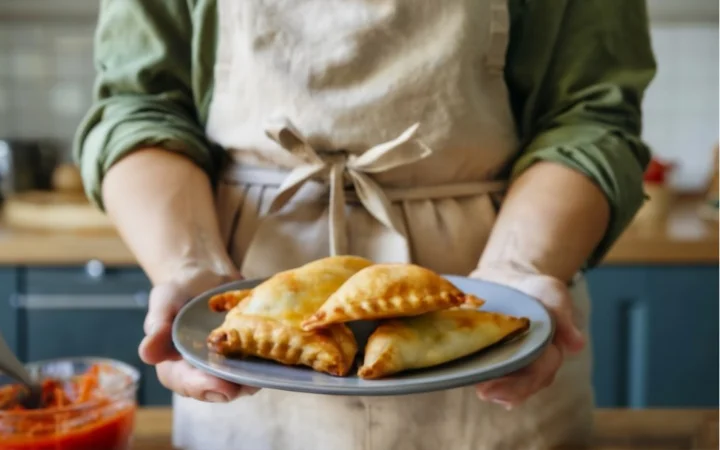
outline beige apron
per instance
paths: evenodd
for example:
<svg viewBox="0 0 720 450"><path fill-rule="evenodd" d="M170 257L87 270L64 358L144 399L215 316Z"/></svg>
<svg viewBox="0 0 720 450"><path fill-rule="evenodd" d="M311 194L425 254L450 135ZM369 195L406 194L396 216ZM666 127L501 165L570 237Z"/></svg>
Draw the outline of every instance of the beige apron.
<svg viewBox="0 0 720 450"><path fill-rule="evenodd" d="M378 261L412 261L444 273L468 274L476 267L496 216L491 196L504 188L495 178L517 151L517 140L503 73L509 23L506 0L218 0L220 31L214 96L207 127L208 136L232 153L235 163L219 187L218 204L222 231L234 260L247 278L265 276L331 254L357 254ZM175 445L190 450L400 450L541 449L580 442L589 431L592 403L589 351L567 359L552 385L512 412L478 400L472 387L418 395L390 397L337 397L264 390L229 404L211 404L175 397ZM586 331L589 305L585 285L581 280L573 288L579 326Z"/></svg>

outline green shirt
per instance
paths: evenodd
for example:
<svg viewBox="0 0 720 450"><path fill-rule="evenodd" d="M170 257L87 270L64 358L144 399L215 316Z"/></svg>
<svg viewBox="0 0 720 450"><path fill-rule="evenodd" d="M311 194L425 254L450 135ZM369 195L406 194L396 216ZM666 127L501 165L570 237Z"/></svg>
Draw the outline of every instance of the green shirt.
<svg viewBox="0 0 720 450"><path fill-rule="evenodd" d="M582 172L603 190L611 207L611 225L588 264L595 265L628 224L643 202L642 176L651 154L641 139L641 99L656 70L650 42L645 0L509 0L511 27L505 72L521 146L508 173L513 179L537 161L554 161ZM186 155L201 167L215 180L226 156L224 151L209 143L203 131L212 97L217 25L215 0L103 0L95 40L95 61L98 72L93 104L77 133L73 152L80 165L88 196L102 208L101 183L110 166L137 148L157 146Z"/></svg>

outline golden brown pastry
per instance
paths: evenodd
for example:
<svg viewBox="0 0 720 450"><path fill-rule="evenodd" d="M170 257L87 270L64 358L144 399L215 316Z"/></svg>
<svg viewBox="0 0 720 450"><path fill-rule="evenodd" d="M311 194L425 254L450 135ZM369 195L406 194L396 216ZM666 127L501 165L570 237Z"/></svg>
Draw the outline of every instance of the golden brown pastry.
<svg viewBox="0 0 720 450"><path fill-rule="evenodd" d="M471 354L521 334L529 328L530 320L497 313L456 308L426 314L419 316L392 320L382 323L369 338L365 351L364 362L357 374L365 379L377 379L406 370L430 367L454 360Z"/></svg>
<svg viewBox="0 0 720 450"><path fill-rule="evenodd" d="M349 256L328 257L297 268L278 273L253 289L250 294L228 313L223 324L211 332L208 338L208 345L211 350L226 356L254 356L272 360L289 365L306 365L317 371L342 376L349 372L357 352L357 344L351 331L343 324L334 325L323 330L303 331L299 325L323 304L331 294L353 275L363 268L370 266L372 262L362 258Z"/></svg>
<svg viewBox="0 0 720 450"><path fill-rule="evenodd" d="M465 294L443 277L428 269L413 264L376 264L359 271L343 284L322 306L316 313L302 323L303 330L315 330L332 324L358 320L368 320L417 315L433 311L451 308L466 303L475 307L481 306L484 302L476 297Z"/></svg>
<svg viewBox="0 0 720 450"><path fill-rule="evenodd" d="M253 289L246 289L244 290L238 290L225 292L211 297L208 302L209 309L215 312L227 312L236 306L250 295Z"/></svg>

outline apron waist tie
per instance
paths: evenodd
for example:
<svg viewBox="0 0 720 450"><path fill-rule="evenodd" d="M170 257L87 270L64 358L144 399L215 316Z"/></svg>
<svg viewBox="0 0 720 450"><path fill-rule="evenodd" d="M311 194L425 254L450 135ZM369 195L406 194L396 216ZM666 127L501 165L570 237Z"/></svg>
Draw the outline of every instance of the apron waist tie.
<svg viewBox="0 0 720 450"><path fill-rule="evenodd" d="M446 198L456 198L504 192L508 185L507 181L497 180L499 181L477 181L450 183L426 186L400 187L383 187L384 195L392 202L414 200L436 200ZM223 175L223 179L227 182L239 185L252 185L279 188L290 172L286 170L261 167L246 166L232 161L231 165ZM352 188L345 187L345 194L347 203L360 203L359 198Z"/></svg>
<svg viewBox="0 0 720 450"><path fill-rule="evenodd" d="M404 222L395 215L390 204L394 201L447 198L479 195L500 192L506 188L507 182L501 181L452 183L434 186L392 188L380 186L370 175L407 165L425 158L431 154L431 150L419 141L412 139L419 125L413 125L395 139L378 145L359 155L352 154L345 151L322 152L315 149L304 138L285 118L270 125L267 130L267 135L287 151L305 162L290 171L246 166L237 163L226 172L225 179L231 183L271 186L279 188L266 214L271 215L284 207L306 182L313 181L329 184L329 205L330 255L342 255L348 253L348 242L344 207L347 202L360 202L372 216L405 241L408 253L405 259L409 261L409 249L407 245L407 232Z"/></svg>

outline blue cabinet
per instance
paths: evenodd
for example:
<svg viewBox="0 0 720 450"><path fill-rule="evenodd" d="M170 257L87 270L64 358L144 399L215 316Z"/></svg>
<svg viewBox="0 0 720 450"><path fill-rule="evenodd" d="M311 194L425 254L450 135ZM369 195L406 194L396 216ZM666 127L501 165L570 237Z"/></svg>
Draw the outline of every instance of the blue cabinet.
<svg viewBox="0 0 720 450"><path fill-rule="evenodd" d="M4 335L9 337L10 345L24 361L36 361L61 357L84 356L95 356L121 360L138 368L142 375L138 398L143 405L169 404L171 394L159 384L153 368L145 365L139 358L137 348L144 334L142 328L151 284L138 268L107 268L97 261L92 261L84 268L35 267L15 269L13 274L7 276L11 282L14 277L14 284L0 310L0 326Z"/></svg>
<svg viewBox="0 0 720 450"><path fill-rule="evenodd" d="M591 271L588 276L592 300L591 329L593 336L594 368L593 372L597 404L603 407L718 407L718 268L713 266L605 266Z"/></svg>
<svg viewBox="0 0 720 450"><path fill-rule="evenodd" d="M16 349L17 343L17 330L14 312L11 306L11 300L19 290L18 283L17 269L13 268L6 268L0 267L0 330L11 349Z"/></svg>
<svg viewBox="0 0 720 450"><path fill-rule="evenodd" d="M594 357L593 373L597 405L603 407L718 407L718 271L716 266L617 266L607 265L587 273L592 299L591 325ZM0 267L0 329L12 348L25 360L32 360L78 355L95 355L123 360L137 367L143 375L138 399L144 405L166 405L170 403L171 394L159 384L153 367L144 365L137 355L137 347L143 335L142 329L150 283L138 268L108 268L92 263L85 267L58 268L54 267Z"/></svg>

